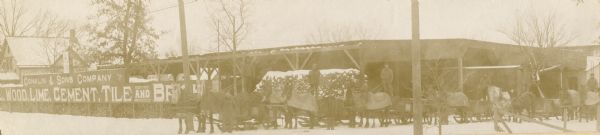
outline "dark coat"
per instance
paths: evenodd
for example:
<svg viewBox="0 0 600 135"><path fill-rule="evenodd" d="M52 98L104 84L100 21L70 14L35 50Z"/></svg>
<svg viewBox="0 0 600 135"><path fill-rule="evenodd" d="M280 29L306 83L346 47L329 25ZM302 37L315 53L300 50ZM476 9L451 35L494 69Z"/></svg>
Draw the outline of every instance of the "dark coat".
<svg viewBox="0 0 600 135"><path fill-rule="evenodd" d="M388 68L383 68L380 74L380 76L382 80L382 82L391 83L393 80L393 73L392 69Z"/></svg>
<svg viewBox="0 0 600 135"><path fill-rule="evenodd" d="M309 84L314 88L319 86L319 83L321 75L320 71L318 69L314 69L309 72L308 80L309 78Z"/></svg>

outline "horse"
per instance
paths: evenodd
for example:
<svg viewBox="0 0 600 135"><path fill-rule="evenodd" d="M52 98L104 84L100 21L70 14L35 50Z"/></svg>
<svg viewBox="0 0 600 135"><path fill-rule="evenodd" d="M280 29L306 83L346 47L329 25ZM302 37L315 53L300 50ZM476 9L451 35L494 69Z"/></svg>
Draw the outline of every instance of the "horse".
<svg viewBox="0 0 600 135"><path fill-rule="evenodd" d="M327 130L334 130L337 125L337 122L341 120L342 113L344 108L344 101L333 96L328 96L322 98L319 103L319 114L321 114L325 116L325 121Z"/></svg>
<svg viewBox="0 0 600 135"><path fill-rule="evenodd" d="M378 118L381 127L387 127L391 121L388 116L390 112L390 106L392 105L391 98L388 93L382 92L354 92L353 94L347 95L347 100L352 103L347 107L355 114L352 116L359 116L360 118L359 127L375 127L375 121L371 118ZM363 120L367 120L366 121L363 126ZM350 124L353 128L354 123ZM352 120L355 117L351 117Z"/></svg>
<svg viewBox="0 0 600 135"><path fill-rule="evenodd" d="M189 95L184 97L183 97L182 93L177 94L173 97L176 102L178 103L172 104L171 109L175 112L175 116L178 120L178 133L182 133L185 132L186 134L194 130L193 125L194 127L193 119L194 115L200 113L199 99L198 97ZM198 126L199 130L203 124L199 122ZM200 115L198 115L198 118L201 119ZM184 128L185 126L185 130L184 132Z"/></svg>
<svg viewBox="0 0 600 135"><path fill-rule="evenodd" d="M202 106L202 118L198 118L200 122L204 123L208 122L210 126L210 133L214 133L214 124L220 123L217 127L223 132L231 132L234 130L239 130L252 129L256 128L256 123L249 120L258 120L261 118L260 113L260 98L258 94L252 93L242 92L235 95L231 95L227 93L221 92L207 92L207 94L203 95L200 106ZM204 127L199 127L199 131L204 131L207 126L202 126ZM219 114L219 118L217 120L212 116L215 114Z"/></svg>
<svg viewBox="0 0 600 135"><path fill-rule="evenodd" d="M286 106L285 113L285 124L287 128L291 128L293 124L295 129L299 123L304 127L314 128L314 126L318 125L319 118L318 111L320 109L317 97L311 94L307 93L302 93L295 91L291 91L289 98L285 101ZM298 121L299 116L305 121L300 123ZM305 117L301 117L303 115Z"/></svg>
<svg viewBox="0 0 600 135"><path fill-rule="evenodd" d="M532 91L524 91L522 92L515 92L511 93L511 96L514 97L511 101L511 102L510 112L517 114L521 114L526 113L526 117L527 116L531 118L534 117L535 109L535 100L536 98ZM520 124L521 120L515 117L511 118L508 119L510 119L514 122L519 122Z"/></svg>
<svg viewBox="0 0 600 135"><path fill-rule="evenodd" d="M587 92L585 96L586 96L585 101L583 101L582 107L582 115L586 120L586 122L597 119L595 116L596 116L596 103L597 105L599 101L600 103L600 99L598 93L599 92L588 91L590 92Z"/></svg>
<svg viewBox="0 0 600 135"><path fill-rule="evenodd" d="M442 103L439 103L445 107L450 107L448 108L443 108L446 109L450 109L455 111L461 119L455 118L457 117L454 118L456 122L461 123L466 123L470 121L469 114L469 101L465 94L461 92L441 92L443 93L441 98Z"/></svg>
<svg viewBox="0 0 600 135"><path fill-rule="evenodd" d="M569 89L570 90L561 91L560 104L560 105L566 109L567 117L563 118L565 120L571 120L580 119L581 122L581 112L580 114L582 107L581 103L582 104L579 92L575 90Z"/></svg>

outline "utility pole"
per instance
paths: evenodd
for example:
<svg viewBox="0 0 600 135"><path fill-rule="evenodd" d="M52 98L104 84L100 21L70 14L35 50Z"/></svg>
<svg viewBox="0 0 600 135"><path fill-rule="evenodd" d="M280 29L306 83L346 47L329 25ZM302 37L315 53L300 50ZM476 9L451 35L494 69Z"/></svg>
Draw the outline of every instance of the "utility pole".
<svg viewBox="0 0 600 135"><path fill-rule="evenodd" d="M185 12L183 0L178 0L179 14L180 23L181 41L182 56L183 66L182 64L184 75L184 79L185 89L182 90L182 94L183 94L187 95L192 93L191 90L191 85L189 82L190 79L189 62L188 54L187 37L186 25Z"/></svg>
<svg viewBox="0 0 600 135"><path fill-rule="evenodd" d="M181 90L181 94L180 98L184 100L190 100L190 99L192 95L192 86L190 83L190 74L189 70L190 66L188 55L187 36L186 26L185 13L184 5L183 0L178 0L179 13L180 25L181 38L182 60L182 64L184 75L184 80L183 81L185 88ZM186 127L185 133L187 134L189 131L193 131L194 129L193 119L191 114L186 114L184 120Z"/></svg>
<svg viewBox="0 0 600 135"><path fill-rule="evenodd" d="M123 26L127 28L124 29L123 38L123 56L123 63L125 67L129 66L130 58L128 55L128 47L127 47L129 44L129 32L130 34L128 23L129 21L126 19L130 18L130 12L129 14L131 7L131 1L127 0L125 6L126 4L126 11L125 9L126 14L124 20ZM127 73L126 75L127 79L129 77Z"/></svg>
<svg viewBox="0 0 600 135"><path fill-rule="evenodd" d="M414 116L413 135L423 135L422 117L421 84L421 66L420 59L421 61L420 54L420 44L419 13L418 0L412 0L411 4L412 32L411 48L412 60L412 79L413 93L412 91L413 97L413 109Z"/></svg>

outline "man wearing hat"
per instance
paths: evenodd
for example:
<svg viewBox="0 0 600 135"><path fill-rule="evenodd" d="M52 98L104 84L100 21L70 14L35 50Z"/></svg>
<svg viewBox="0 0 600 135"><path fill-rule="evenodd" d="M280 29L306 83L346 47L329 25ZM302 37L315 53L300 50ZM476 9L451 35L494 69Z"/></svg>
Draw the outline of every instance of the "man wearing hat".
<svg viewBox="0 0 600 135"><path fill-rule="evenodd" d="M588 92L596 92L598 83L596 78L595 77L593 73L591 73L588 79L586 84L586 88L583 90L582 90L580 94L583 95L580 97L584 98L581 100L583 100L585 104L585 100L586 101L588 96Z"/></svg>
<svg viewBox="0 0 600 135"><path fill-rule="evenodd" d="M390 68L388 64L385 64L383 69L381 70L380 75L383 87L384 92L385 92L393 96L392 84L394 76L392 69Z"/></svg>

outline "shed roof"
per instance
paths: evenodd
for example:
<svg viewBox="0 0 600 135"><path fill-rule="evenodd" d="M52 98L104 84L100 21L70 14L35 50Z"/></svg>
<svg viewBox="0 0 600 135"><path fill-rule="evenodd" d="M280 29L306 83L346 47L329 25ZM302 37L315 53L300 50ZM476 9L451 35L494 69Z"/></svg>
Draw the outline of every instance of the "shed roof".
<svg viewBox="0 0 600 135"><path fill-rule="evenodd" d="M531 49L537 52L545 52L540 54L542 58L549 61L545 64L566 66L576 70L586 61L581 61L580 55L567 51L560 51L531 47L466 39L423 39L421 42L421 60L433 60L465 58L466 66L486 66L509 65L516 65L527 64L528 60L527 56L522 49ZM315 60L310 59L309 64L315 62L331 65L324 67L337 68L353 68L352 63L345 60L346 55L344 51L355 54L363 61L370 62L403 61L411 61L411 40L359 40L357 41L351 41L310 45L291 46L250 50L240 50L237 57L258 56L256 61L266 61L272 63L278 61L285 64L285 59L272 56L281 56L282 54L315 53ZM218 59L223 60L231 59L233 57L232 52L221 52L219 53L211 53L200 55L190 56L192 61L214 60ZM182 63L180 57L176 57L161 61L165 63L176 64ZM319 61L328 61L323 63Z"/></svg>

